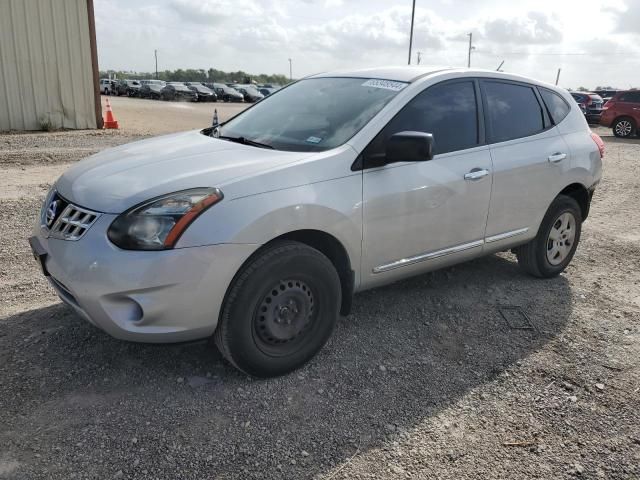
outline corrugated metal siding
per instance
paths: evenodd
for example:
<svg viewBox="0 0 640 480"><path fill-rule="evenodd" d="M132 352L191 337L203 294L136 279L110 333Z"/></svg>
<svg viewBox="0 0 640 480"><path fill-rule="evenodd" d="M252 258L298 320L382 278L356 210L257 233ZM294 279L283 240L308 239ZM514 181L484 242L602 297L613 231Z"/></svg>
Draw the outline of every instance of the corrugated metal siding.
<svg viewBox="0 0 640 480"><path fill-rule="evenodd" d="M50 121L55 128L96 128L94 80L90 45L87 0L0 0L0 130L40 130L42 121Z"/></svg>

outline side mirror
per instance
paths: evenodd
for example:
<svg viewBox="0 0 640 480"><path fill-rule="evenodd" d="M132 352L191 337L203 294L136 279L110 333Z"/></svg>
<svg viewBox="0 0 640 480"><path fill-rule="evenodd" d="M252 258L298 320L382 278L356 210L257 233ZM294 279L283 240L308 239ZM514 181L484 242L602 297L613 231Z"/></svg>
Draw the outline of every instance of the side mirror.
<svg viewBox="0 0 640 480"><path fill-rule="evenodd" d="M414 131L404 131L393 134L386 143L385 163L426 161L433 159L433 134Z"/></svg>

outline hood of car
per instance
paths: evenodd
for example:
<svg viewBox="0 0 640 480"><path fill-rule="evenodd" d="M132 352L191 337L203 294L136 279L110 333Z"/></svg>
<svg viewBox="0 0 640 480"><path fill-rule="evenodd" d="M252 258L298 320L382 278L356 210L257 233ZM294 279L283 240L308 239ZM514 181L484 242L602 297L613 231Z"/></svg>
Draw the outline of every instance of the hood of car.
<svg viewBox="0 0 640 480"><path fill-rule="evenodd" d="M222 189L235 179L249 176L300 160L310 154L265 149L208 137L196 130L134 142L102 151L78 163L65 172L56 183L56 188L60 195L79 206L106 213L120 213L135 205L154 197L186 189L200 187L218 187Z"/></svg>

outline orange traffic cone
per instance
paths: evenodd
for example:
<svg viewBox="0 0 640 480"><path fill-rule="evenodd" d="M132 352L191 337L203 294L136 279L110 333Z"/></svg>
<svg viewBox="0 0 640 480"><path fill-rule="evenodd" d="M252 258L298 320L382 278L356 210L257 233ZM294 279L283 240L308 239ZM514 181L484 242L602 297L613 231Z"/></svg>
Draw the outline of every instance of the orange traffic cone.
<svg viewBox="0 0 640 480"><path fill-rule="evenodd" d="M110 104L108 97L106 100L106 119L104 122L104 128L107 129L118 129L119 127L118 123L115 119Z"/></svg>

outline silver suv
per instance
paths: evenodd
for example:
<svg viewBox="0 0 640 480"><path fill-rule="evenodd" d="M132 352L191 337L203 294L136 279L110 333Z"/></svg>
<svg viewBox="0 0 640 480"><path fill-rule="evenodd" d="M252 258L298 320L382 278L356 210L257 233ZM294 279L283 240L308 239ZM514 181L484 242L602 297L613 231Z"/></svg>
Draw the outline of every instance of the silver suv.
<svg viewBox="0 0 640 480"><path fill-rule="evenodd" d="M105 150L75 165L57 180L46 200L30 244L57 295L91 323L120 339L169 343L213 336L223 355L240 370L257 377L288 373L313 357L328 339L340 313L347 314L354 293L492 253L513 249L523 270L537 277L554 277L564 270L575 253L594 190L601 177L602 140L590 131L580 110L568 92L531 79L490 71L408 67L375 69L315 75L289 85L217 127L149 139Z"/></svg>

